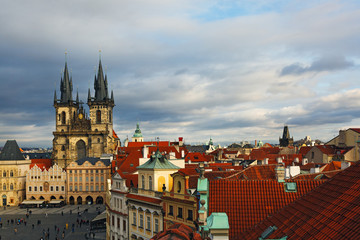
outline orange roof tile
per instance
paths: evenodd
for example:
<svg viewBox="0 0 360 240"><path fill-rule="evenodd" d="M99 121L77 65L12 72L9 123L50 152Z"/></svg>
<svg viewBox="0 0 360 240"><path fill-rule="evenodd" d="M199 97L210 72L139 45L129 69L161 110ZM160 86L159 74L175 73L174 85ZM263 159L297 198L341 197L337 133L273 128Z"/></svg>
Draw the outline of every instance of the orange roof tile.
<svg viewBox="0 0 360 240"><path fill-rule="evenodd" d="M242 239L258 239L265 230L270 226L276 226L277 228L268 238L274 239L286 236L289 239L358 239L360 235L360 218L359 214L360 210L360 162L359 162L337 174L331 179L312 191L285 207L275 214L266 219L248 231L237 236Z"/></svg>
<svg viewBox="0 0 360 240"><path fill-rule="evenodd" d="M230 227L229 232L229 239L238 239L239 234L258 223L281 208L307 193L324 182L323 180L313 181L295 181L297 185L297 192L286 192L285 190L284 183L280 183L275 180L240 180L230 181L221 179L219 180L209 182L209 215L213 212L224 212L228 215ZM245 239L252 239L250 238L242 238Z"/></svg>
<svg viewBox="0 0 360 240"><path fill-rule="evenodd" d="M192 229L188 226L181 223L175 223L170 227L166 230L155 235L152 239L155 240L202 240L201 235Z"/></svg>
<svg viewBox="0 0 360 240"><path fill-rule="evenodd" d="M133 194L129 193L128 195L127 193L127 198L130 199L138 200L143 202L159 204L163 201L160 199L144 196L143 195Z"/></svg>

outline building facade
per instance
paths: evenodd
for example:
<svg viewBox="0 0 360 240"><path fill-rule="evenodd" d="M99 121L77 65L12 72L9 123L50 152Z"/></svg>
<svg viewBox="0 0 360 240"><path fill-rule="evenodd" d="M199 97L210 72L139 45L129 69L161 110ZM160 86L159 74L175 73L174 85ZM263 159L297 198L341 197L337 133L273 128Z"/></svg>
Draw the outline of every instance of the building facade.
<svg viewBox="0 0 360 240"><path fill-rule="evenodd" d="M14 140L8 140L4 146L2 151L0 155L0 180L1 206L17 206L25 199L26 193L25 189L26 181L26 175L30 168L31 160L29 159L25 159L20 150L16 141Z"/></svg>
<svg viewBox="0 0 360 240"><path fill-rule="evenodd" d="M69 75L68 68L66 63L60 86L61 96L58 100L55 92L54 99L54 105L56 112L55 116L56 120L56 129L53 133L54 137L53 142L53 161L63 168L67 166L73 161L86 157L93 157L98 158L104 153L112 154L115 150L116 140L113 134L113 113L114 101L113 92L109 98L108 89L107 76L103 72L102 65L100 60L97 74L94 81L95 94L92 98L89 88L88 95L88 99L87 103L90 113L88 117L77 94L76 100L73 100L72 93L73 88L72 79Z"/></svg>
<svg viewBox="0 0 360 240"><path fill-rule="evenodd" d="M107 181L111 176L111 166L110 159L92 158L86 157L70 163L66 169L67 173L67 181L66 195L67 203L72 205L75 204L102 204L105 202L106 192L106 187Z"/></svg>
<svg viewBox="0 0 360 240"><path fill-rule="evenodd" d="M66 172L62 168L55 164L47 170L44 168L42 169L36 165L26 174L26 200L43 200L49 202L52 200L65 200L65 194Z"/></svg>
<svg viewBox="0 0 360 240"><path fill-rule="evenodd" d="M107 205L107 220L108 218L107 224L108 230L107 232L110 240L124 240L128 239L128 209L126 203L126 194L128 193L128 189L126 186L126 179L123 179L117 171L112 178L112 183L110 193L111 195L109 205Z"/></svg>

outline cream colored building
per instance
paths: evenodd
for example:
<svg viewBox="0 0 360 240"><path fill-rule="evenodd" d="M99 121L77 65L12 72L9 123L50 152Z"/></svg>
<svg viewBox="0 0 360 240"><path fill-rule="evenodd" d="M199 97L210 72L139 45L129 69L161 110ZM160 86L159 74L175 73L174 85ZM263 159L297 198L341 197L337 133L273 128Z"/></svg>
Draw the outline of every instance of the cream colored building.
<svg viewBox="0 0 360 240"><path fill-rule="evenodd" d="M107 181L111 176L111 164L110 159L92 158L86 157L70 163L66 169L67 173L67 179L66 198L68 204L90 204L94 203L101 204L105 203L106 191L106 187Z"/></svg>
<svg viewBox="0 0 360 240"><path fill-rule="evenodd" d="M352 156L349 156L349 161L358 161L359 159L359 148L357 144L357 143L360 139L360 128L350 128L346 130L341 130L339 131L339 135L327 142L326 145L334 145L338 147L354 147L354 151L352 152Z"/></svg>
<svg viewBox="0 0 360 240"><path fill-rule="evenodd" d="M163 218L164 212L162 206L162 202L161 198L164 190L172 188L173 182L171 174L181 168L173 164L163 155L158 151L145 163L137 167L138 171L138 189L130 189L130 193L127 195L129 212L129 239L140 239L147 240L151 239L153 235L163 230Z"/></svg>
<svg viewBox="0 0 360 240"><path fill-rule="evenodd" d="M1 206L18 206L25 198L26 193L25 188L26 175L29 170L31 161L30 159L25 159L18 146L15 140L8 140L5 145L0 155L0 186Z"/></svg>
<svg viewBox="0 0 360 240"><path fill-rule="evenodd" d="M45 169L41 169L36 165L27 173L26 178L26 196L27 200L43 200L49 202L52 200L65 200L65 192L66 172L62 168L55 164L47 170Z"/></svg>
<svg viewBox="0 0 360 240"><path fill-rule="evenodd" d="M128 239L128 209L126 205L126 194L128 193L128 189L126 186L126 179L123 179L117 171L112 177L112 184L110 192L110 199L109 204L105 207L107 207L107 231L108 239L112 240L116 240L120 239L123 240Z"/></svg>

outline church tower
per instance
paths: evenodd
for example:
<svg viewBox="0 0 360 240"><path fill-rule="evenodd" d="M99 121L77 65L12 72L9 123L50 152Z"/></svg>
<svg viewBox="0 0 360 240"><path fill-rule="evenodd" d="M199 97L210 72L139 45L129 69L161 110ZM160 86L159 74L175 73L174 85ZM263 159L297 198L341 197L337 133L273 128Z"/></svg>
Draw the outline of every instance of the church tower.
<svg viewBox="0 0 360 240"><path fill-rule="evenodd" d="M290 138L290 134L289 131L288 126L284 126L283 135L283 137L281 138L279 138L280 147L285 147L292 146L293 144L293 138Z"/></svg>
<svg viewBox="0 0 360 240"><path fill-rule="evenodd" d="M64 74L61 79L60 88L61 94L61 98L57 99L56 90L54 96L54 106L56 110L56 130L52 133L54 134L53 145L53 159L60 167L64 168L73 161L86 157L95 157L99 158L102 154L114 154L115 139L113 133L113 116L114 98L112 93L110 99L108 96L108 87L106 74L104 78L101 62L99 59L99 69L94 83L95 93L95 97L91 97L90 88L88 94L88 104L90 111L90 118L86 113L79 98L78 93L75 102L72 97L72 80L68 73L67 61L65 64Z"/></svg>
<svg viewBox="0 0 360 240"><path fill-rule="evenodd" d="M90 140L92 148L90 150L90 154L95 157L100 157L101 154L105 152L108 153L113 153L110 151L114 144L113 131L113 115L114 99L113 92L111 92L111 97L109 97L108 88L107 75L103 73L103 69L101 59L99 59L99 63L97 75L95 75L94 84L95 95L91 98L91 93L89 88L88 95L88 101L87 103L89 107L90 113L91 128L92 136Z"/></svg>

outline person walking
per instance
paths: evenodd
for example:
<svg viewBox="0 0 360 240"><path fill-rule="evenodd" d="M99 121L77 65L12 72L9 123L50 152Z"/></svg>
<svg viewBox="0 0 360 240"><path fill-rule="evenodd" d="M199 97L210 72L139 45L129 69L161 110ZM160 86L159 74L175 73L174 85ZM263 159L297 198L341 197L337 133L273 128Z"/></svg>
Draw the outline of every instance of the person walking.
<svg viewBox="0 0 360 240"><path fill-rule="evenodd" d="M16 236L17 232L17 228L14 228L14 233Z"/></svg>

